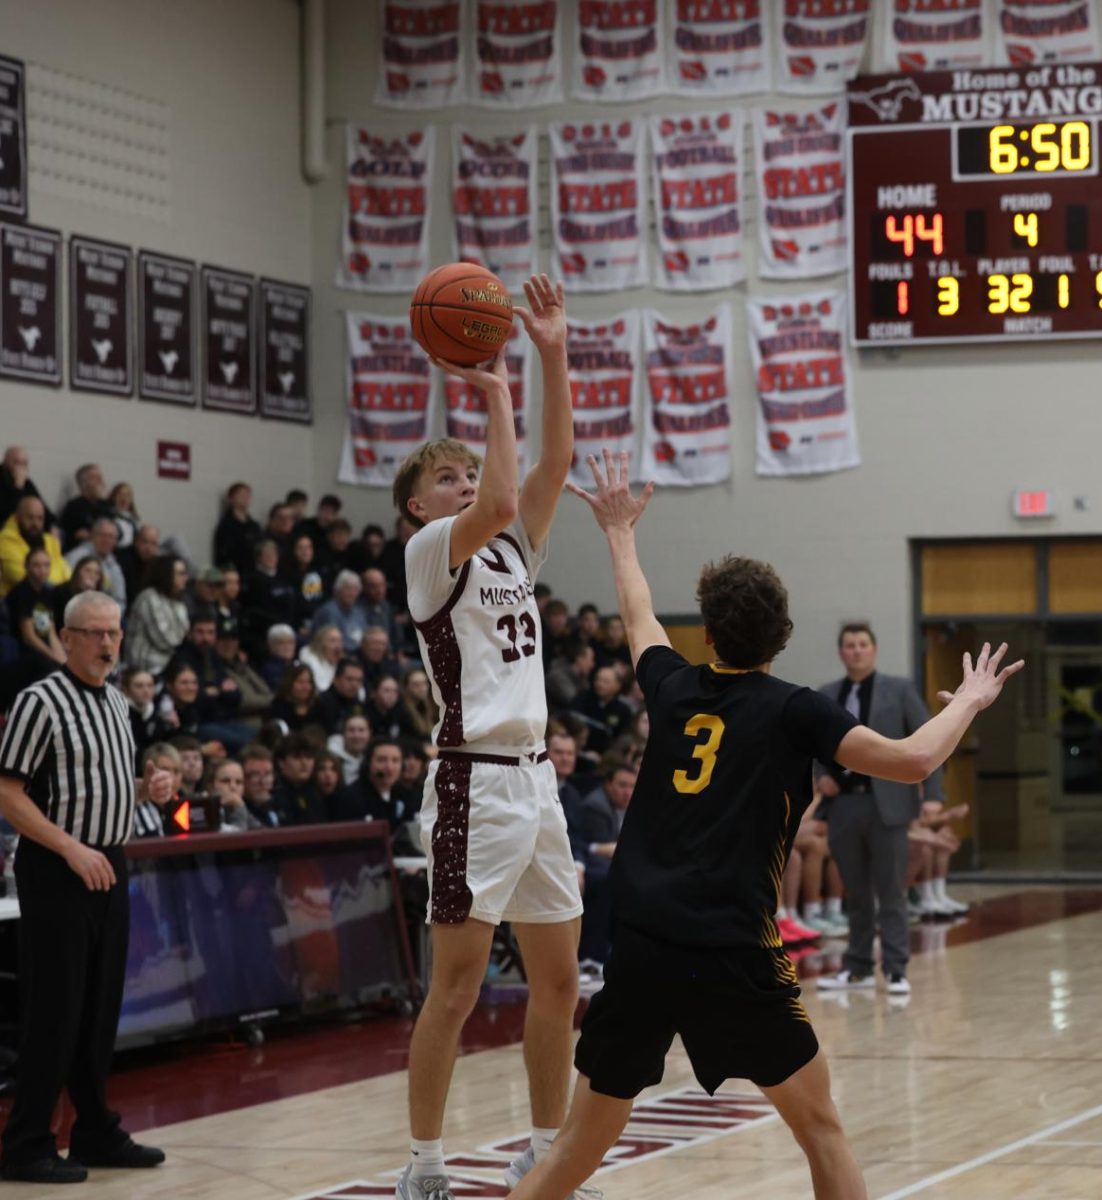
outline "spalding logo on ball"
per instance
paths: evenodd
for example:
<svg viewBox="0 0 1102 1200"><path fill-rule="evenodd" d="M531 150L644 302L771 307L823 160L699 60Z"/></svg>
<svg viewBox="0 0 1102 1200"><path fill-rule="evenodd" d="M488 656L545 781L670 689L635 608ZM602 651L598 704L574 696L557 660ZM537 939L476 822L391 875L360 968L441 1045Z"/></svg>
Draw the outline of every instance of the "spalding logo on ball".
<svg viewBox="0 0 1102 1200"><path fill-rule="evenodd" d="M437 268L420 282L411 300L410 321L414 338L433 357L461 365L472 366L494 357L507 341L513 326L513 309L511 297L503 284L492 272L476 264L454 263Z"/></svg>

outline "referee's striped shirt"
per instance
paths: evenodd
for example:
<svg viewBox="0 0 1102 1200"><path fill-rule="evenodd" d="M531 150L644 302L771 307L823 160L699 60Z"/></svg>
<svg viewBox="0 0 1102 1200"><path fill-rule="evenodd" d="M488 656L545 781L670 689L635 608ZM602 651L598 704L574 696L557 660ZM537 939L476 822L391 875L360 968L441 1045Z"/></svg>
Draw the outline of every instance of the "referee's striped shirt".
<svg viewBox="0 0 1102 1200"><path fill-rule="evenodd" d="M62 668L25 689L17 696L0 742L0 775L22 780L29 795L49 820L83 843L98 848L121 844L129 838L134 817L136 787L133 768L135 749L126 698L113 686L93 687Z"/></svg>

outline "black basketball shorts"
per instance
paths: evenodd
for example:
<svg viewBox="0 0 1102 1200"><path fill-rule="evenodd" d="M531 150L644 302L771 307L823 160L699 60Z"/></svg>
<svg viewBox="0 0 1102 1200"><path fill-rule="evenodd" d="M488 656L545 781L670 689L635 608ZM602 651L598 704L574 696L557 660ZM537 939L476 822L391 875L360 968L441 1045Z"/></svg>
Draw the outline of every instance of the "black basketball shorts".
<svg viewBox="0 0 1102 1200"><path fill-rule="evenodd" d="M663 1078L664 1061L676 1034L681 1038L698 1082L711 1095L728 1078L746 1078L761 1087L777 1086L813 1059L819 1045L799 996L794 969L782 950L694 948L671 945L619 925L605 969L603 989L590 1000L575 1053L575 1066L597 1093L628 1100Z"/></svg>

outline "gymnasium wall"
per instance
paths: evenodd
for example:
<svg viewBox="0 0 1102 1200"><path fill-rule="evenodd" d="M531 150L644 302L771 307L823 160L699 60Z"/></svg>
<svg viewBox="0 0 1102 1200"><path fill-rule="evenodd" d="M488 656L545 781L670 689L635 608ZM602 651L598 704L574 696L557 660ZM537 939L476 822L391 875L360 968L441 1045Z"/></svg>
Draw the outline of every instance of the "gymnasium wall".
<svg viewBox="0 0 1102 1200"><path fill-rule="evenodd" d="M0 0L0 52L26 61L31 173L29 222L259 275L308 284L312 255L309 230L310 192L299 171L299 5L292 0L189 0L182 4L143 0ZM33 478L51 505L68 492L74 467L87 460L99 460L109 482L131 481L142 517L185 536L200 564L208 561L219 493L236 477L253 480L258 508L281 496L290 485L313 485L313 437L299 426L157 403L0 382L0 444L25 443L30 451ZM157 479L155 453L158 439L191 443L192 482ZM119 172L103 160L129 157L125 146L81 130L111 133L133 131L155 145L139 172Z"/></svg>

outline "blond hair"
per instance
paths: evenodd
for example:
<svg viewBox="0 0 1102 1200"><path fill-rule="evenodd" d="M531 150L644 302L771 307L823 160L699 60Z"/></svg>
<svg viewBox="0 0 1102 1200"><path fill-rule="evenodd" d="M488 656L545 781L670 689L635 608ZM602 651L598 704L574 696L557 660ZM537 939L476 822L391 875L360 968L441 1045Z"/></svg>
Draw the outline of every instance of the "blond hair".
<svg viewBox="0 0 1102 1200"><path fill-rule="evenodd" d="M393 486L393 497L394 503L401 515L420 528L426 524L422 519L409 511L408 504L414 493L425 470L434 468L440 461L455 460L477 469L481 468L483 458L458 439L446 437L422 444L405 459L398 471Z"/></svg>

